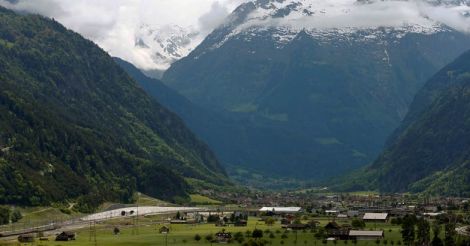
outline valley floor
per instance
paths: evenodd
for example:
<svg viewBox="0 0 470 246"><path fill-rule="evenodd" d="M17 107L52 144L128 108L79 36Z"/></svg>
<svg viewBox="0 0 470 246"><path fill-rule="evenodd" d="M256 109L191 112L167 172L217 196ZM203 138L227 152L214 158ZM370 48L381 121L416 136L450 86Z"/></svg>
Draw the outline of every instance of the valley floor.
<svg viewBox="0 0 470 246"><path fill-rule="evenodd" d="M400 227L386 223L368 224L366 230L373 229L385 230L385 238L379 244L375 241L357 241L357 244L353 244L353 241L329 241L324 244L324 241L316 239L311 231L287 231L281 228L280 221L271 226L267 225L256 217L249 218L247 227L217 227L213 224L183 225L168 225L170 228L170 234L163 234L159 233L159 229L163 226L165 218L161 216L153 216L151 217L144 217L138 221L132 218L115 220L100 223L96 225L96 243L93 235L95 231L93 228L88 226L77 230L77 240L68 242L55 242L53 235L49 236L47 241L37 241L35 245L53 246L64 245L78 246L93 245L111 246L138 245L177 245L194 246L213 245L204 238L208 235L212 235L223 230L233 233L241 232L245 235L246 231L252 231L255 229L260 229L264 231L263 239L267 240L270 245L347 245L376 245L397 244L401 240ZM18 245L16 240L0 242L0 245ZM327 217L318 219L322 226L326 225L330 221ZM113 230L115 227L119 227L121 232L119 235L114 235ZM199 242L194 239L196 234L200 235L202 239ZM342 220L337 223L350 223L350 220ZM237 242L233 242L234 245L242 245ZM285 234L288 238L280 238Z"/></svg>

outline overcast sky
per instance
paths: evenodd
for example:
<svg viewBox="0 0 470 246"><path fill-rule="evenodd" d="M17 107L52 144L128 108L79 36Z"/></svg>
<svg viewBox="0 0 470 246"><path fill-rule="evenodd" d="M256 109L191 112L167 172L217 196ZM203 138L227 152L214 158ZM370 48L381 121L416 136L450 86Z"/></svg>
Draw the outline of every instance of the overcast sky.
<svg viewBox="0 0 470 246"><path fill-rule="evenodd" d="M245 0L0 0L0 4L13 9L26 11L36 13L55 18L68 27L83 34L88 37L97 38L104 38L118 26L123 24L128 26L139 23L162 26L166 24L175 24L183 26L196 26L203 30L212 28L232 11L237 6Z"/></svg>
<svg viewBox="0 0 470 246"><path fill-rule="evenodd" d="M0 0L0 5L16 10L31 12L54 18L67 27L94 41L111 54L131 61L142 68L146 68L145 59L138 54L139 50L130 50L134 47L126 47L127 44L134 44L134 35L143 23L153 27L158 27L175 24L184 27L191 27L204 35L208 33L221 23L230 12L245 0Z"/></svg>
<svg viewBox="0 0 470 246"><path fill-rule="evenodd" d="M157 68L152 62L149 52L135 46L135 38L142 23L156 28L175 24L185 28L189 27L200 33L199 40L220 24L230 12L243 2L249 0L0 0L0 4L9 8L40 14L57 19L60 23L94 41L113 56L117 56L132 62L140 68L148 69ZM332 15L317 15L311 18L301 17L297 19L286 18L290 25L300 25L301 28L310 27L318 28L323 27L359 26L372 23L378 25L408 22L417 19L432 19L446 24L461 31L470 32L470 21L461 15L462 11L470 13L470 6L444 7L433 7L426 4L419 4L422 0L374 2L376 4L357 5L355 0L309 0L317 10L330 9L340 13ZM347 8L349 15L343 14Z"/></svg>

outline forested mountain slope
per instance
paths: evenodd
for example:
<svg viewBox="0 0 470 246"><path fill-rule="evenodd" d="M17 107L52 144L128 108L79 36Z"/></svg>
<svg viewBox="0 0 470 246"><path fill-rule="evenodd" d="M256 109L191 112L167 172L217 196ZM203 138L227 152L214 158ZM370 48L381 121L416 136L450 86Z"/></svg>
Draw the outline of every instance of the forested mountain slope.
<svg viewBox="0 0 470 246"><path fill-rule="evenodd" d="M130 200L132 193L136 190L164 199L186 196L189 188L184 178L191 178L222 185L228 183L225 172L214 155L205 144L198 140L177 116L163 107L147 94L102 50L92 43L54 21L34 15L19 15L0 7L0 170L0 203L35 205L75 198L97 202L104 200Z"/></svg>
<svg viewBox="0 0 470 246"><path fill-rule="evenodd" d="M348 184L349 188L360 189L372 189L377 188L384 192L403 192L407 191L420 192L425 192L436 195L445 195L466 196L470 195L470 52L467 52L441 70L428 81L415 98L406 119L390 139L387 147L373 165L365 169L363 174L358 174L358 178Z"/></svg>

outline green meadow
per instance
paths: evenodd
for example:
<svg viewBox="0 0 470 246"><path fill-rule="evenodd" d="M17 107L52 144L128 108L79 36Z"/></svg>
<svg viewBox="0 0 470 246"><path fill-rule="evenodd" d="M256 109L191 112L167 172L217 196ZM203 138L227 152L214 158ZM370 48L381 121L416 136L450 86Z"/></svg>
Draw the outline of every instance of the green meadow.
<svg viewBox="0 0 470 246"><path fill-rule="evenodd" d="M244 242L250 240L247 231L252 231L255 229L260 229L264 231L262 239L267 240L268 245L350 245L364 246L368 245L372 246L377 245L401 245L401 240L400 227L392 225L388 223L367 224L366 230L371 230L376 229L385 231L385 238L379 242L374 240L364 241L357 241L357 245L350 241L330 241L326 242L315 238L314 233L309 230L303 231L287 231L281 228L279 221L270 227L258 219L250 216L247 227L217 227L212 224L184 225L166 225L170 227L170 233L166 234L159 233L159 229L166 224L159 223L163 218L150 217L140 219L137 226L135 220L131 219L123 220L115 220L96 225L96 230L88 228L83 228L77 231L77 240L68 242L55 242L53 236L48 237L49 241L37 241L33 244L24 244L22 245L51 246L63 246L68 245L72 246L99 245L105 246L134 245L177 245L196 246L213 245L218 243L212 243L205 239L207 235L212 235L223 230L233 233L242 232L244 236ZM328 218L316 218L323 226L329 221ZM121 230L120 234L114 235L113 230L116 226ZM350 220L336 220L340 224L350 223ZM20 245L16 242L12 241L10 242L5 242L5 245ZM229 244L236 245L244 245L241 243L235 241ZM201 236L200 242L195 240L196 234ZM96 232L96 243L95 241L94 232Z"/></svg>

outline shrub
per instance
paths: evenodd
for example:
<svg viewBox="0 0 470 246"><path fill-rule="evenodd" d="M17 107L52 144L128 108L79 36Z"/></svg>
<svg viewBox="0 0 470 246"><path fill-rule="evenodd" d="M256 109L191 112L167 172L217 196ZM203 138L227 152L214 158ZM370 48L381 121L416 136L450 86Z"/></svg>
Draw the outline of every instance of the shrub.
<svg viewBox="0 0 470 246"><path fill-rule="evenodd" d="M0 207L0 225L7 224L11 221L10 220L11 211L9 207L1 206Z"/></svg>
<svg viewBox="0 0 470 246"><path fill-rule="evenodd" d="M241 244L244 240L244 237L242 232L238 232L234 234L233 239L239 243Z"/></svg>
<svg viewBox="0 0 470 246"><path fill-rule="evenodd" d="M211 242L215 239L214 238L212 234L209 234L205 236L205 240L209 242Z"/></svg>
<svg viewBox="0 0 470 246"><path fill-rule="evenodd" d="M357 219L353 219L352 224L351 222L352 227L357 228L361 228L359 229L365 228L366 225L364 221L362 220Z"/></svg>
<svg viewBox="0 0 470 246"><path fill-rule="evenodd" d="M259 229L255 229L254 231L253 229L252 237L256 239L264 237L263 236L263 231Z"/></svg>
<svg viewBox="0 0 470 246"><path fill-rule="evenodd" d="M69 215L73 212L69 209L67 208L61 208L59 209L61 213L68 214Z"/></svg>
<svg viewBox="0 0 470 246"><path fill-rule="evenodd" d="M220 221L220 217L217 215L209 215L207 219L207 222L210 223L214 223Z"/></svg>
<svg viewBox="0 0 470 246"><path fill-rule="evenodd" d="M21 213L19 210L14 210L11 216L11 221L14 223L18 222L19 220L23 218L23 217Z"/></svg>

